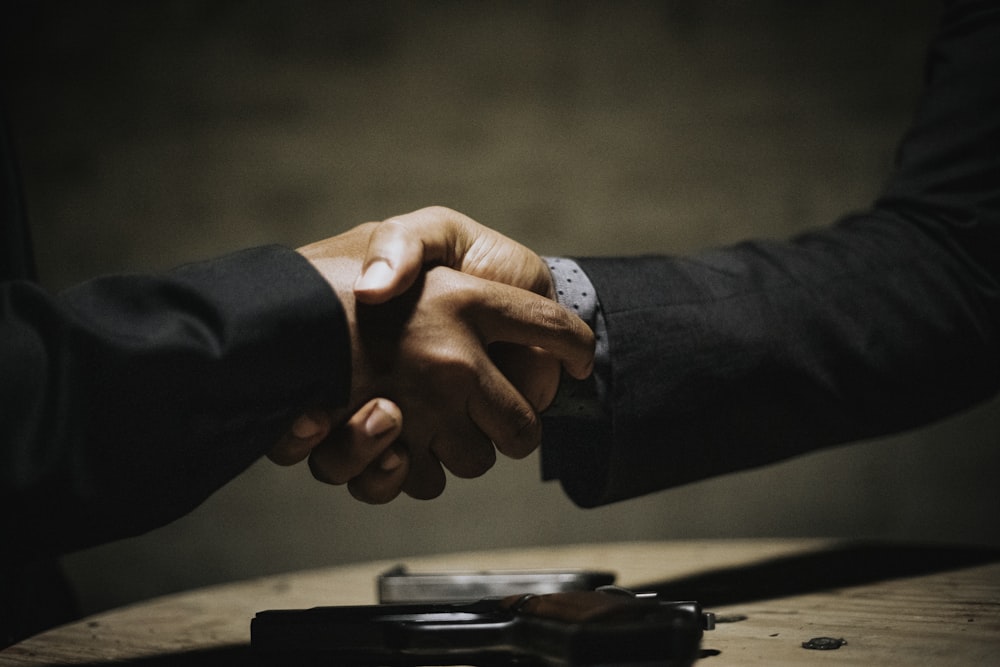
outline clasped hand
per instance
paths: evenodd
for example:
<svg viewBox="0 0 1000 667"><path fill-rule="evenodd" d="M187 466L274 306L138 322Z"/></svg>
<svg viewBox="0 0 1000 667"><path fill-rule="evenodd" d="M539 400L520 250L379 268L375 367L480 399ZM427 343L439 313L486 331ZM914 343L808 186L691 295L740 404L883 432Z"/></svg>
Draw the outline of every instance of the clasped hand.
<svg viewBox="0 0 1000 667"><path fill-rule="evenodd" d="M324 482L347 485L353 496L371 503L386 503L402 492L416 498L435 498L446 487L445 469L457 477L475 477L487 471L495 462L495 450L517 459L531 453L542 441L539 414L551 403L559 384L560 368L579 379L592 371L594 339L587 325L554 300L552 282L545 264L534 252L448 208L432 207L377 223L367 223L345 233L298 249L330 284L344 308L352 338L352 388L348 407L335 412L318 405L304 414L269 455L277 463L292 464L307 458L314 476Z"/></svg>

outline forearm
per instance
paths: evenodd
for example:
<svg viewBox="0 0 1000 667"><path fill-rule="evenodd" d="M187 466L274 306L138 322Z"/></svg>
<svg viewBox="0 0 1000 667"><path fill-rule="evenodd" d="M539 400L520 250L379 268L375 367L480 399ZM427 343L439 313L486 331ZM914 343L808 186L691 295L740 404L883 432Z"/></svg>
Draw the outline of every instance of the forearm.
<svg viewBox="0 0 1000 667"><path fill-rule="evenodd" d="M2 490L7 544L44 552L63 551L149 530L186 513L266 451L301 409L319 404L344 404L349 382L349 345L340 305L326 283L305 260L290 250L275 247L252 250L209 262L182 267L165 275L100 278L52 297L25 282L4 285L2 307L4 396Z"/></svg>
<svg viewBox="0 0 1000 667"><path fill-rule="evenodd" d="M906 231L902 223L867 218L787 244L748 244L689 260L647 258L628 261L628 272L658 286L637 301L620 279L622 267L613 260L580 260L602 295L612 355L608 380L612 435L591 463L604 471L605 488L582 487L570 492L581 503L603 502L775 461L818 448L914 427L952 413L995 393L1000 372L997 304L955 275L958 268L934 243ZM579 443L561 442L560 460ZM598 473L584 474L592 482Z"/></svg>
<svg viewBox="0 0 1000 667"><path fill-rule="evenodd" d="M982 10L973 3L950 11L930 61L928 88L914 127L901 145L899 165L887 189L871 211L849 217L834 226L783 243L755 242L716 250L691 258L580 259L579 263L595 286L607 326L611 364L605 376L607 420L582 428L580 423L545 430L547 474L560 477L574 500L588 506L781 459L821 447L915 427L954 412L996 393L1000 379L1000 130L999 105L996 9Z"/></svg>

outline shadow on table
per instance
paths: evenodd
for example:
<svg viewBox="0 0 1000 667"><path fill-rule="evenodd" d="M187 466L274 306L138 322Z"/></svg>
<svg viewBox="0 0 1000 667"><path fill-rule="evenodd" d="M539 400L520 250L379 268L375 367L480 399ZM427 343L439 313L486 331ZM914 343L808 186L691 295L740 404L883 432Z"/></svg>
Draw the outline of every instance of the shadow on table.
<svg viewBox="0 0 1000 667"><path fill-rule="evenodd" d="M633 586L635 590L654 591L666 600L697 600L706 608L791 596L940 572L1000 561L1000 549L954 547L931 545L862 544L846 545L734 567L711 570L679 579ZM255 657L248 644L195 650L112 663L137 667L219 667L226 665L260 666L264 664ZM75 667L100 667L109 663L93 663ZM701 657L717 655L718 651L704 650Z"/></svg>
<svg viewBox="0 0 1000 667"><path fill-rule="evenodd" d="M768 560L752 564L712 570L669 581L652 582L635 586L635 590L654 591L664 600L696 600L706 607L721 606L811 593L951 570L1000 561L1000 549L933 545L894 545L857 543Z"/></svg>
<svg viewBox="0 0 1000 667"><path fill-rule="evenodd" d="M73 663L73 667L107 667L112 664L118 667L124 666L147 667L216 667L229 666L256 667L264 664L256 659L249 645L245 644L184 651L173 653L119 661L97 662L82 664Z"/></svg>

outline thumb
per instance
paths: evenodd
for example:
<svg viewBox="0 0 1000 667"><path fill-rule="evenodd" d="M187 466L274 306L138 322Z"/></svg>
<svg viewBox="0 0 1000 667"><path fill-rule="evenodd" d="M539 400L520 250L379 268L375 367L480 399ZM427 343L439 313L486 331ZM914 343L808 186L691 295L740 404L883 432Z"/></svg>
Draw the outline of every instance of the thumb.
<svg viewBox="0 0 1000 667"><path fill-rule="evenodd" d="M476 229L469 219L457 212L444 207L432 206L387 219L376 225L370 237L367 251L362 266L362 271L354 286L355 297L359 302L374 304L382 303L404 292L414 284L425 264L440 263L455 269L460 269L469 245L476 237L470 230Z"/></svg>
<svg viewBox="0 0 1000 667"><path fill-rule="evenodd" d="M383 303L404 292L413 283L420 268L418 264L415 272L412 268L406 266L401 270L397 269L391 261L384 257L376 257L366 260L362 267L362 271L354 285L355 298L360 302L371 304Z"/></svg>
<svg viewBox="0 0 1000 667"><path fill-rule="evenodd" d="M401 294L411 287L418 277L425 261L430 261L420 236L407 226L396 222L397 219L391 219L378 224L371 235L360 275L354 285L355 298L360 302L371 304L383 303Z"/></svg>

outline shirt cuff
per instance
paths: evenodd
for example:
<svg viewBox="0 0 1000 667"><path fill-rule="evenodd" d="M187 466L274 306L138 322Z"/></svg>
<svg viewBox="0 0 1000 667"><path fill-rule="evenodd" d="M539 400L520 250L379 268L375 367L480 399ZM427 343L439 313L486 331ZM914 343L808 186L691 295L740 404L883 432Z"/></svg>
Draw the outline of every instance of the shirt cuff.
<svg viewBox="0 0 1000 667"><path fill-rule="evenodd" d="M583 380L577 380L563 373L558 392L552 404L545 412L546 416L598 419L607 414L603 407L607 383L609 363L609 349L604 318L596 291L587 275L573 259L559 257L543 257L551 273L558 302L578 315L594 331L596 344L594 374Z"/></svg>

